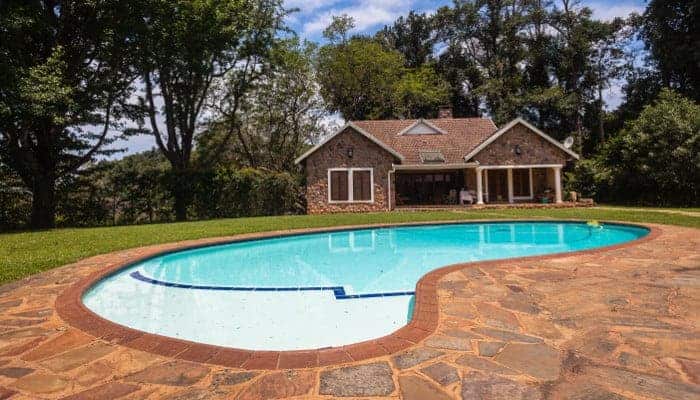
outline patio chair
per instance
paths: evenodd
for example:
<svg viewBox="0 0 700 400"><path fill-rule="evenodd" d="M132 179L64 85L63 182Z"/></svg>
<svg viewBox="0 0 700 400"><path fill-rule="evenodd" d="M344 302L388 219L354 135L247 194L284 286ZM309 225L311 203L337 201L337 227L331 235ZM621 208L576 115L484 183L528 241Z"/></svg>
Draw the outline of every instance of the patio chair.
<svg viewBox="0 0 700 400"><path fill-rule="evenodd" d="M476 195L474 191L463 189L460 191L459 202L462 205L464 205L466 201L470 204L474 204Z"/></svg>

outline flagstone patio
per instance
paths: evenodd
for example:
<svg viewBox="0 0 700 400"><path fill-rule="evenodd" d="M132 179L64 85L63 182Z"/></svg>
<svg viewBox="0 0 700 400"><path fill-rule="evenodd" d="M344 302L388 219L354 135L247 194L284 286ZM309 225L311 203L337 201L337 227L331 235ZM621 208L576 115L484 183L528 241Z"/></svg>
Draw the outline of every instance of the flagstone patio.
<svg viewBox="0 0 700 400"><path fill-rule="evenodd" d="M208 351L169 340L155 341L138 336L126 337L103 320L76 319L80 315L67 313L66 299L86 276L111 269L127 261L172 248L214 242L206 240L128 250L94 257L0 287L0 399L270 399L294 397L306 399L340 397L426 399L700 399L700 230L656 225L650 237L628 245L567 255L460 265L429 273L418 288L416 309L421 313L413 339L405 335L373 343L369 352L358 347L337 349L332 352L310 354L285 361L278 353L255 353L242 361L233 359L232 353L210 347ZM293 369L284 368L301 362L314 367Z"/></svg>

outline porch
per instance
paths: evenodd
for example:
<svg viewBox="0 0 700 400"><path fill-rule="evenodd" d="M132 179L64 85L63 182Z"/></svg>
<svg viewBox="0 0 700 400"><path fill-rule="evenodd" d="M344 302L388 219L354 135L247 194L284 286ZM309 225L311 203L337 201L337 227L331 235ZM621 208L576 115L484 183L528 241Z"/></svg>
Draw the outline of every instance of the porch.
<svg viewBox="0 0 700 400"><path fill-rule="evenodd" d="M395 165L393 170L395 191L393 202L396 208L436 207L450 207L467 205L480 206L521 206L525 204L546 206L556 204L563 204L561 181L561 173L562 165L499 165L485 166L472 163L459 165L412 166L406 165Z"/></svg>

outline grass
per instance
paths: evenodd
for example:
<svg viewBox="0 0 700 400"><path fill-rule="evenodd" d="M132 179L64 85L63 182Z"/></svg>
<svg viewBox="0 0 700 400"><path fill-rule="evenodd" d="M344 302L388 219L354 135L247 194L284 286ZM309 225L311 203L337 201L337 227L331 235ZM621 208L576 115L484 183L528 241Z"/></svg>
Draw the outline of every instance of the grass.
<svg viewBox="0 0 700 400"><path fill-rule="evenodd" d="M665 209L604 208L547 209L521 209L409 212L288 216L262 217L145 225L93 228L72 228L41 231L0 234L0 284L18 279L91 256L134 247L192 239L276 230L363 224L482 219L509 219L520 218L610 220L658 223L700 228L700 217L663 211Z"/></svg>

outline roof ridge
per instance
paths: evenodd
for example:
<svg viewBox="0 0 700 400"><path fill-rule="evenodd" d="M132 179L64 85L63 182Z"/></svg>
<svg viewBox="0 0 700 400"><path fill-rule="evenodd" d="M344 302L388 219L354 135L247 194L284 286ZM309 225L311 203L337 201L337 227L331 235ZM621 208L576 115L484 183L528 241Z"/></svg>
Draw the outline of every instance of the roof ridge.
<svg viewBox="0 0 700 400"><path fill-rule="evenodd" d="M353 120L347 121L352 123L373 122L402 122L415 121L426 120L430 121L443 120L447 121L452 120L481 120L494 121L488 117L458 117L456 118L424 118L402 119L373 119L357 120Z"/></svg>

